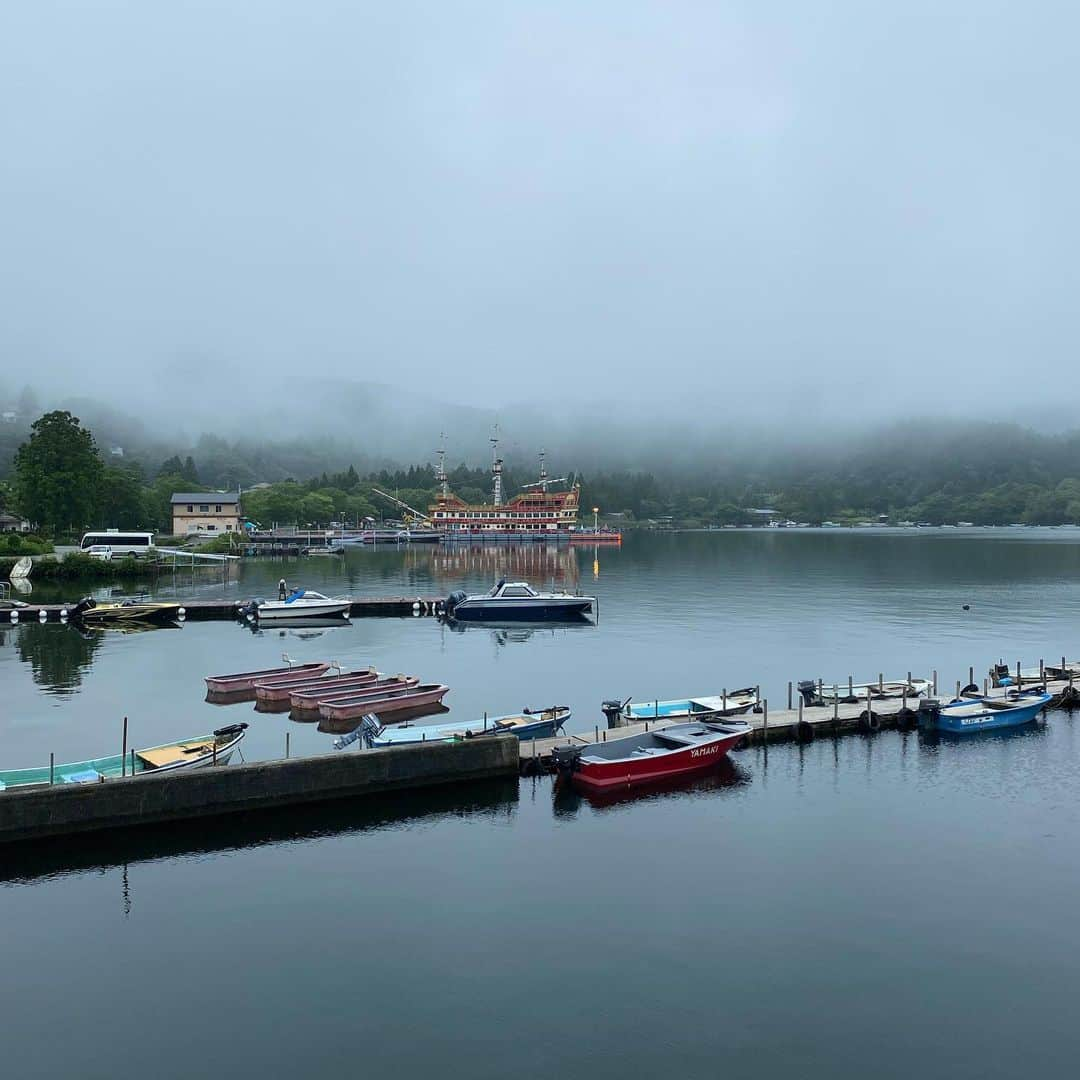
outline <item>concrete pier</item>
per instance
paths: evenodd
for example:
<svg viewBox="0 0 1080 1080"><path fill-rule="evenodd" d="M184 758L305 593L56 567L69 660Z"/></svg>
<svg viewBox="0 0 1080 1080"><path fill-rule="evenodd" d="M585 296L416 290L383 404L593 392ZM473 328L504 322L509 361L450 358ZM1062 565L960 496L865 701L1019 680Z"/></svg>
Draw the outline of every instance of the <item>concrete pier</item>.
<svg viewBox="0 0 1080 1080"><path fill-rule="evenodd" d="M294 804L468 782L519 773L519 740L509 735L449 743L441 743L361 752L348 750L314 757L202 768L157 776L146 774L83 785L53 785L25 791L10 790L0 794L0 843L226 814Z"/></svg>

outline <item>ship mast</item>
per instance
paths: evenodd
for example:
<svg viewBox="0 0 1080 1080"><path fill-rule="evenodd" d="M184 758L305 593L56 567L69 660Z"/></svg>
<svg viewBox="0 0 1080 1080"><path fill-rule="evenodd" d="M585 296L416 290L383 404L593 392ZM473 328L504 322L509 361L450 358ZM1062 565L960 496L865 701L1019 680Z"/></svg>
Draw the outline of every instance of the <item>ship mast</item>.
<svg viewBox="0 0 1080 1080"><path fill-rule="evenodd" d="M443 500L447 499L449 494L448 477L445 470L445 458L446 454L445 441L446 438L445 433L440 433L441 445L436 454L438 459L436 467L436 479L440 486L440 496Z"/></svg>
<svg viewBox="0 0 1080 1080"><path fill-rule="evenodd" d="M539 483L538 485L541 489L542 494L547 495L548 476L545 463L545 449L539 450Z"/></svg>
<svg viewBox="0 0 1080 1080"><path fill-rule="evenodd" d="M503 461L498 454L498 424L494 428L495 434L491 439L493 458L492 468L493 486L493 506L502 506L502 473Z"/></svg>

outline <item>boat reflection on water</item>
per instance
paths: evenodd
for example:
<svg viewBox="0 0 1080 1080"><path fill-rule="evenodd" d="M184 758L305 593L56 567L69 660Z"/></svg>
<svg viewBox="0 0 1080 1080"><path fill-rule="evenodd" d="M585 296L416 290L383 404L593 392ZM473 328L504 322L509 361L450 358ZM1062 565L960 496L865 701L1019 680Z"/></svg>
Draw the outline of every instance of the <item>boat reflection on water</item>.
<svg viewBox="0 0 1080 1080"><path fill-rule="evenodd" d="M498 622L487 620L473 622L449 620L442 622L443 629L455 633L464 633L482 631L489 632L495 644L501 646L526 642L531 640L538 635L555 636L561 631L579 631L597 628L597 624L587 616L583 615L570 618L532 622L518 621Z"/></svg>
<svg viewBox="0 0 1080 1080"><path fill-rule="evenodd" d="M0 884L27 884L42 879L87 872L101 873L117 867L129 873L128 892L132 865L190 857L193 872L206 855L334 837L343 837L420 821L471 818L505 821L514 815L518 801L518 781L515 777L480 780L458 787L451 785L422 790L345 798L327 802L252 810L239 814L100 833L84 833L74 845L68 836L6 845L0 868Z"/></svg>
<svg viewBox="0 0 1080 1080"><path fill-rule="evenodd" d="M110 634L135 634L150 631L169 629L182 629L182 624L176 620L165 620L158 622L151 622L139 620L132 620L118 623L103 623L92 626L87 626L79 621L70 623L71 628L85 638L90 639L97 635Z"/></svg>
<svg viewBox="0 0 1080 1080"><path fill-rule="evenodd" d="M596 809L604 810L630 803L639 803L674 798L696 798L728 793L747 786L751 781L751 773L744 767L726 755L718 761L715 768L704 774L678 776L601 792L581 790L575 787L568 777L555 777L553 805L556 817L574 817L584 804Z"/></svg>
<svg viewBox="0 0 1080 1080"><path fill-rule="evenodd" d="M322 717L316 712L294 712L290 714L290 719L300 723L312 723L318 721L317 730L325 734L342 735L352 734L362 723L363 717L335 720ZM388 714L384 722L391 724L428 717L440 716L449 713L451 709L439 703L408 709L397 710Z"/></svg>
<svg viewBox="0 0 1080 1080"><path fill-rule="evenodd" d="M265 636L277 633L281 638L294 637L304 640L311 640L322 636L331 630L351 627L351 622L339 616L334 618L319 618L309 617L294 619L275 619L270 623L260 624L254 620L242 623L256 636Z"/></svg>

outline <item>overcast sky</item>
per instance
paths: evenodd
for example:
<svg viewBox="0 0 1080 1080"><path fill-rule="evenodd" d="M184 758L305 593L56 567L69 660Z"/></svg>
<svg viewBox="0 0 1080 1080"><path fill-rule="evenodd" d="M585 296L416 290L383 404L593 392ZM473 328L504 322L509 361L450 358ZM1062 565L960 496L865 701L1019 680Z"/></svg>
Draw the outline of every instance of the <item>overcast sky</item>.
<svg viewBox="0 0 1080 1080"><path fill-rule="evenodd" d="M426 3L299 0L56 3L38 0L0 8L0 367L78 388L108 390L169 364L185 364L188 386L250 392L253 373L317 371L412 386L453 400L491 407L530 396L581 402L654 402L684 412L774 409L791 416L794 403L896 418L906 409L959 400L1003 418L1052 401L1058 413L1080 402L1075 382L1080 9L1071 4L761 2Z"/></svg>

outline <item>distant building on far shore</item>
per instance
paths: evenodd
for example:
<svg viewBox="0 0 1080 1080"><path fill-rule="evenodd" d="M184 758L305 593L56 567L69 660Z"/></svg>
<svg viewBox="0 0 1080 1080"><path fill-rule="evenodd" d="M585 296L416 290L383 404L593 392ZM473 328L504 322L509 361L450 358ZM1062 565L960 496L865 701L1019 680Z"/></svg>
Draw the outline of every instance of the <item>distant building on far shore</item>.
<svg viewBox="0 0 1080 1080"><path fill-rule="evenodd" d="M171 496L172 524L173 536L199 532L215 533L240 531L242 518L239 493L202 492L198 493L175 493Z"/></svg>
<svg viewBox="0 0 1080 1080"><path fill-rule="evenodd" d="M31 526L29 521L18 516L7 513L0 513L0 532L16 532L25 533L30 532Z"/></svg>

